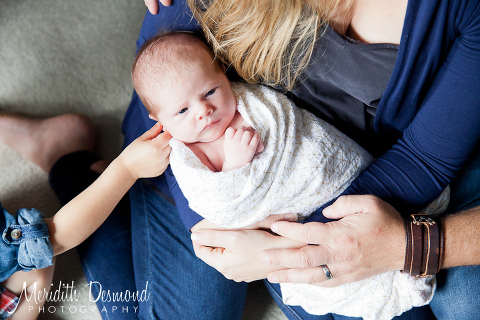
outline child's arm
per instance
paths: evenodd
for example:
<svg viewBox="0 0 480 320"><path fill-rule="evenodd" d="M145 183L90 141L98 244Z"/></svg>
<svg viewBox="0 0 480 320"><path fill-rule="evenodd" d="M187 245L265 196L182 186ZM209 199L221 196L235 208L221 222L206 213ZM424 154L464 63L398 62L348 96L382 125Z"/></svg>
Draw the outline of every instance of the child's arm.
<svg viewBox="0 0 480 320"><path fill-rule="evenodd" d="M230 127L225 131L224 151L225 159L222 170L224 172L240 168L251 162L256 153L263 151L264 147L259 134L255 131L252 132L246 129L234 129Z"/></svg>
<svg viewBox="0 0 480 320"><path fill-rule="evenodd" d="M162 129L161 125L157 124L127 147L107 168L93 184L59 210L52 219L45 219L49 230L50 242L56 256L76 246L82 242L98 228L106 219L121 199L138 178L158 176L164 172L169 162L170 147L168 142L172 136L167 132L160 134Z"/></svg>

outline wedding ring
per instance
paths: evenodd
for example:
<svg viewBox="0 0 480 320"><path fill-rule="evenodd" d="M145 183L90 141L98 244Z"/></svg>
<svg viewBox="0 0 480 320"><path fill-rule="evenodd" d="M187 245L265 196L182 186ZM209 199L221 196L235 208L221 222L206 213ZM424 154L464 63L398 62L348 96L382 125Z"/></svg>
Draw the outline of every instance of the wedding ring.
<svg viewBox="0 0 480 320"><path fill-rule="evenodd" d="M330 271L330 269L326 266L328 265L321 265L322 268L326 276L327 280L331 280L333 277L333 276Z"/></svg>

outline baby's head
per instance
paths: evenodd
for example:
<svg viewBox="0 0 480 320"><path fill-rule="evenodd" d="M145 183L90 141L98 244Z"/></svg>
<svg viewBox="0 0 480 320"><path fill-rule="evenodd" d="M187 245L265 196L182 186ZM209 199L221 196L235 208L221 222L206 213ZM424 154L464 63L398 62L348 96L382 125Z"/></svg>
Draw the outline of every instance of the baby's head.
<svg viewBox="0 0 480 320"><path fill-rule="evenodd" d="M175 138L186 143L205 142L210 142L219 138L227 128L235 113L236 107L236 100L222 66L214 57L212 52L203 41L192 33L182 32L176 32L156 36L145 43L139 51L135 59L132 70L132 78L134 87L149 113L151 118L160 122L164 127Z"/></svg>

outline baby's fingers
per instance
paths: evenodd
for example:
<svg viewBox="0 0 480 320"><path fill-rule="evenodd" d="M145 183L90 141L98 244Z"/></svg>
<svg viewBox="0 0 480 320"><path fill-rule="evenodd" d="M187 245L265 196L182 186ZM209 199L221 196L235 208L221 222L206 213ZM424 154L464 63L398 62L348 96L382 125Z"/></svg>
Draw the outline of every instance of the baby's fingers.
<svg viewBox="0 0 480 320"><path fill-rule="evenodd" d="M260 139L260 135L256 132L255 132L252 137L249 143L249 145L253 148L257 149L257 145L259 144Z"/></svg>
<svg viewBox="0 0 480 320"><path fill-rule="evenodd" d="M230 127L228 127L225 132L225 137L226 139L230 139L231 140L235 136L236 130L234 128Z"/></svg>
<svg viewBox="0 0 480 320"><path fill-rule="evenodd" d="M234 134L233 140L235 140L239 142L242 141L242 137L243 137L245 131L241 128L237 129L236 128L235 136Z"/></svg>
<svg viewBox="0 0 480 320"><path fill-rule="evenodd" d="M250 131L244 131L242 135L241 142L245 144L246 145L251 145L251 142L254 136ZM258 144L258 139L257 142Z"/></svg>

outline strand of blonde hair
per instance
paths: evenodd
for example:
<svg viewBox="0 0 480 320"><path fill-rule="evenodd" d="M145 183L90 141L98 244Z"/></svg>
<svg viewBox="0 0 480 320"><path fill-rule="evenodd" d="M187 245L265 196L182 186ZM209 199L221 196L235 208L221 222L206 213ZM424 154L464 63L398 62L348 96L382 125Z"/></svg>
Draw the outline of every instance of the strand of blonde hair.
<svg viewBox="0 0 480 320"><path fill-rule="evenodd" d="M332 1L324 0L316 1L308 0L188 0L192 12L203 28L205 36L217 57L226 64L233 66L238 74L248 82L260 82L273 86L282 86L288 90L292 89L311 59L317 38L321 35L323 26L349 7L350 2L341 0Z"/></svg>

